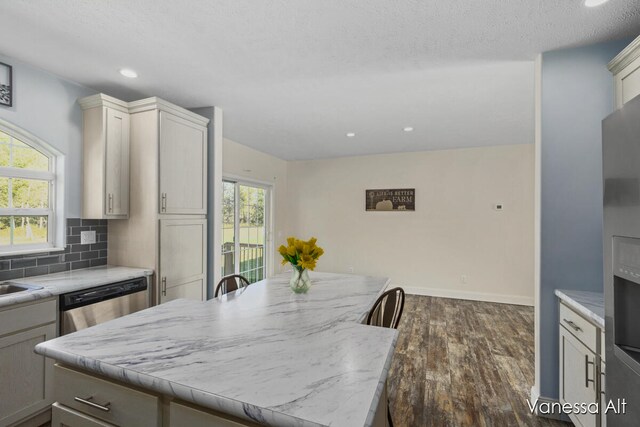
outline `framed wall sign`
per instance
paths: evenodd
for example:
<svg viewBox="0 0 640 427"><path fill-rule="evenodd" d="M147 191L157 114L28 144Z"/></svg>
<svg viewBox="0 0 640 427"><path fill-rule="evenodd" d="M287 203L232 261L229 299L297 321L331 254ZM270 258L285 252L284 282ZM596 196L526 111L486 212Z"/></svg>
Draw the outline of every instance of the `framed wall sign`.
<svg viewBox="0 0 640 427"><path fill-rule="evenodd" d="M12 105L13 92L12 79L12 68L10 65L0 62L0 105L5 106L11 107Z"/></svg>
<svg viewBox="0 0 640 427"><path fill-rule="evenodd" d="M373 189L365 191L366 201L366 211L415 211L415 189Z"/></svg>

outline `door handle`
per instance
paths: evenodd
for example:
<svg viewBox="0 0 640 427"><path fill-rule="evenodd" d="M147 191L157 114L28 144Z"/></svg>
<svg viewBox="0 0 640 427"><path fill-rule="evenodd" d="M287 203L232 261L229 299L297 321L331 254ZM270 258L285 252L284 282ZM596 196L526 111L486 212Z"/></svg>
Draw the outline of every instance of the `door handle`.
<svg viewBox="0 0 640 427"><path fill-rule="evenodd" d="M167 282L167 281L166 277L163 277L161 281L162 283L162 292L163 296L166 296Z"/></svg>
<svg viewBox="0 0 640 427"><path fill-rule="evenodd" d="M588 355L585 355L585 387L587 388L589 387L589 383L594 383L595 385L595 376L594 374L594 379L589 379L589 365L593 365L595 369L595 363L590 361Z"/></svg>
<svg viewBox="0 0 640 427"><path fill-rule="evenodd" d="M166 212L166 203L167 197L166 193L162 193L161 196L161 210L162 212Z"/></svg>
<svg viewBox="0 0 640 427"><path fill-rule="evenodd" d="M103 405L98 404L92 401L93 397L94 396L90 396L86 398L82 398L75 396L74 400L78 402L89 406L93 408L101 410L105 412L109 412L110 410L110 402L108 402Z"/></svg>
<svg viewBox="0 0 640 427"><path fill-rule="evenodd" d="M574 322L570 320L563 318L563 321L566 323L576 331L582 331L582 329Z"/></svg>
<svg viewBox="0 0 640 427"><path fill-rule="evenodd" d="M114 194L110 193L108 195L108 212L111 213L112 213L113 209L113 195Z"/></svg>

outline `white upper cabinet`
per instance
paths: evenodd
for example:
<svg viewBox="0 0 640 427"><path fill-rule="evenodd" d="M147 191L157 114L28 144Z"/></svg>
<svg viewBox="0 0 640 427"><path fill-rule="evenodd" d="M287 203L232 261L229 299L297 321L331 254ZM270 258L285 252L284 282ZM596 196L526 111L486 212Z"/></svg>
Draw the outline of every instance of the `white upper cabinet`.
<svg viewBox="0 0 640 427"><path fill-rule="evenodd" d="M103 94L99 94L90 97L84 98L79 101L83 109L83 202L82 217L89 219L126 219L129 215L129 160L130 118L126 103Z"/></svg>
<svg viewBox="0 0 640 427"><path fill-rule="evenodd" d="M160 111L159 166L159 197L160 201L159 212L163 214L206 214L207 206L206 186L207 178L207 129L203 126L165 111Z"/></svg>
<svg viewBox="0 0 640 427"><path fill-rule="evenodd" d="M608 66L609 70L613 73L615 88L615 103L616 109L621 108L624 104L640 94L640 37L638 37L613 59Z"/></svg>
<svg viewBox="0 0 640 427"><path fill-rule="evenodd" d="M127 216L129 211L129 114L118 111L113 109L107 108L106 113L106 130L105 183L107 215Z"/></svg>

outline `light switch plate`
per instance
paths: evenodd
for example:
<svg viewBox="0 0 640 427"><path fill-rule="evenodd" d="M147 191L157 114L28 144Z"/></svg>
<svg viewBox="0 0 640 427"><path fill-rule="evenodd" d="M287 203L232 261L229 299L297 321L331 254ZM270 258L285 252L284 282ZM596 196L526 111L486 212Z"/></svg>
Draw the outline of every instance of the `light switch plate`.
<svg viewBox="0 0 640 427"><path fill-rule="evenodd" d="M81 234L81 244L91 244L96 243L96 231L82 231Z"/></svg>

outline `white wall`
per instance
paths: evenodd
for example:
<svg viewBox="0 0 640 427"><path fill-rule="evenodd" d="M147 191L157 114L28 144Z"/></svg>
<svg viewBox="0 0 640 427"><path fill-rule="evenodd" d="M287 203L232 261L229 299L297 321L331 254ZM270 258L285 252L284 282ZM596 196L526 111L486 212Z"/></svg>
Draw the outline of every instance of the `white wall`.
<svg viewBox="0 0 640 427"><path fill-rule="evenodd" d="M66 80L40 69L0 55L0 61L13 66L13 79L14 91L13 106L9 108L0 106L0 117L33 134L65 154L65 183L66 217L81 217L82 170L82 110L77 102L78 98L96 93L95 91Z"/></svg>
<svg viewBox="0 0 640 427"><path fill-rule="evenodd" d="M223 142L223 151L222 160L223 177L238 177L272 185L272 213L273 235L270 242L271 259L273 260L273 272L281 272L280 258L274 256L273 246L278 247L287 237L290 229L288 224L287 205L287 162L280 159L245 146L225 138Z"/></svg>
<svg viewBox="0 0 640 427"><path fill-rule="evenodd" d="M319 271L349 272L351 267L356 274L388 276L394 285L402 285L408 292L533 305L533 256L534 148L532 143L492 147L408 153L290 162L288 170L289 196L286 201L292 232L303 239L314 235L326 252L317 265ZM365 212L365 188L416 188L416 212ZM494 211L493 204L504 204L504 211ZM461 275L467 275L466 283L462 283ZM225 153L226 162L231 154Z"/></svg>

